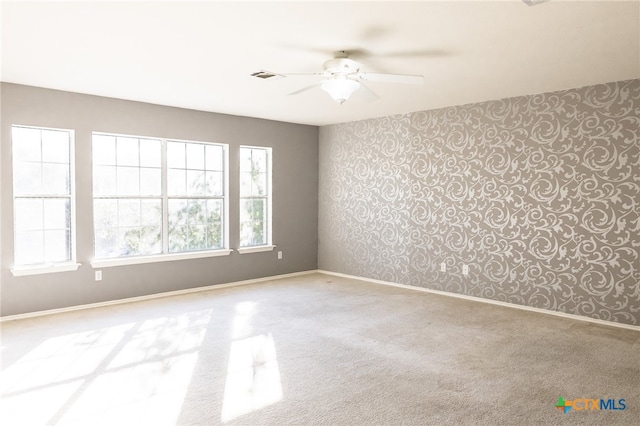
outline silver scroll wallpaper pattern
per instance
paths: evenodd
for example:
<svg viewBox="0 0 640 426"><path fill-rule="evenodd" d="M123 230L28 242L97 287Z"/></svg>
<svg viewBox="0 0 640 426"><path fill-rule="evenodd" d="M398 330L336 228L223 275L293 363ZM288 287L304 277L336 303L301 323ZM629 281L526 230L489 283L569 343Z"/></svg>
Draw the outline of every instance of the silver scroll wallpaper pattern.
<svg viewBox="0 0 640 426"><path fill-rule="evenodd" d="M551 93L520 97L320 127L319 268L331 271L640 326L640 80L631 80ZM468 265L468 276L462 275L462 265ZM439 272L444 261L447 271Z"/></svg>

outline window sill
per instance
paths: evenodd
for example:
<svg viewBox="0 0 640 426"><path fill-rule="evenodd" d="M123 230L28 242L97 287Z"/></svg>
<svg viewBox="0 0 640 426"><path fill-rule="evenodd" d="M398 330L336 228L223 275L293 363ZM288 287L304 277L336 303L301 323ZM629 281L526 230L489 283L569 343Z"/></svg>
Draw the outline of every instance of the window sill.
<svg viewBox="0 0 640 426"><path fill-rule="evenodd" d="M277 246L273 245L266 245L262 246L258 246L248 247L238 248L237 251L241 254L246 254L260 252L264 252L271 251Z"/></svg>
<svg viewBox="0 0 640 426"><path fill-rule="evenodd" d="M59 264L45 264L36 266L32 266L18 267L11 269L11 273L16 277L20 276L24 276L63 272L75 271L82 265L79 263L61 263Z"/></svg>
<svg viewBox="0 0 640 426"><path fill-rule="evenodd" d="M227 256L234 250L228 249L222 249L220 250L205 251L173 254L168 254L148 256L129 257L119 258L101 259L93 260L91 263L92 268L100 268L131 265L151 263L170 261L203 258L210 257Z"/></svg>

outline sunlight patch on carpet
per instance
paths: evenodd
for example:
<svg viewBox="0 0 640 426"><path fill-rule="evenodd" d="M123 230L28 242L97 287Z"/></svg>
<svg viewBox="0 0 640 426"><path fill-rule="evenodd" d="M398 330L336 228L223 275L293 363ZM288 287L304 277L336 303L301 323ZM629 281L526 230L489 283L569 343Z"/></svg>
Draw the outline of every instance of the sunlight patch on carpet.
<svg viewBox="0 0 640 426"><path fill-rule="evenodd" d="M2 421L8 424L122 424L136 422L176 423L179 415L211 316L211 308L103 328L93 329L47 339L10 365L2 365L0 380Z"/></svg>
<svg viewBox="0 0 640 426"><path fill-rule="evenodd" d="M232 342L230 352L221 418L223 422L231 420L240 416L276 403L282 399L282 387L274 343L272 334L250 337Z"/></svg>

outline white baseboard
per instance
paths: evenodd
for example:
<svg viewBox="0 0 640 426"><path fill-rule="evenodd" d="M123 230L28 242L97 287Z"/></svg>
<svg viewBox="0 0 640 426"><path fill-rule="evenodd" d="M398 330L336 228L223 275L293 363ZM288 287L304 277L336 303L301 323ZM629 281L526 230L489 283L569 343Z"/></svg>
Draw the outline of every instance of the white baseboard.
<svg viewBox="0 0 640 426"><path fill-rule="evenodd" d="M42 316L122 304L200 292L259 283L268 281L318 273L383 285L462 299L471 301L500 306L575 320L631 330L640 331L640 326L631 325L549 310L488 299L413 286L330 271L318 269L285 274L220 284L173 291L128 298L68 307L0 317L0 322L31 318Z"/></svg>
<svg viewBox="0 0 640 426"><path fill-rule="evenodd" d="M266 277L207 286L152 294L148 295L107 301L54 309L0 317L0 323L8 321L31 318L48 315L102 307L148 300L167 297L220 289L251 284L280 279L306 275L319 272L316 270L305 271Z"/></svg>
<svg viewBox="0 0 640 426"><path fill-rule="evenodd" d="M583 316L521 305L488 299L436 290L414 286L407 285L357 276L318 269L318 273L377 284L396 287L462 299L472 301L495 305L538 313L547 315L551 315L586 322L632 330L636 331L640 331L640 326L637 326L592 318Z"/></svg>

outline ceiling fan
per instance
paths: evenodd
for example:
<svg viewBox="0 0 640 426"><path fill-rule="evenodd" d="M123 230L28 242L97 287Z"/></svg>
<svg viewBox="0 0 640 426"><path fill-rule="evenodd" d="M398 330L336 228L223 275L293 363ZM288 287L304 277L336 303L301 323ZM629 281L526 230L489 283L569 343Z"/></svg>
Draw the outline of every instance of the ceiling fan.
<svg viewBox="0 0 640 426"><path fill-rule="evenodd" d="M349 57L349 51L339 51L334 53L334 58L327 60L323 65L323 71L315 73L297 73L287 74L275 73L263 70L250 75L256 77L266 79L274 77L307 76L316 76L324 78L320 81L289 94L292 95L298 94L314 88L319 87L330 95L332 99L341 104L350 98L357 89L369 100L379 99L377 95L363 83L371 81L376 82L410 84L422 85L424 78L420 75L409 75L365 72L361 71L362 65Z"/></svg>

